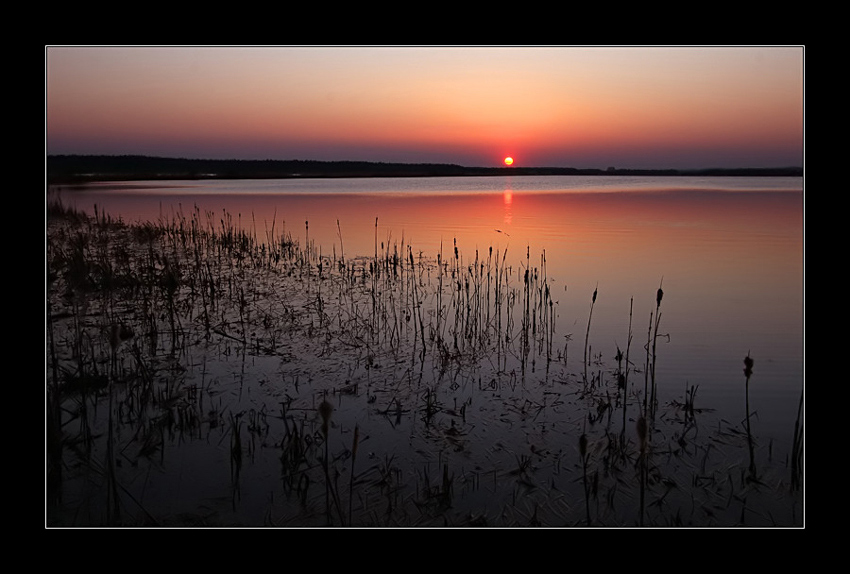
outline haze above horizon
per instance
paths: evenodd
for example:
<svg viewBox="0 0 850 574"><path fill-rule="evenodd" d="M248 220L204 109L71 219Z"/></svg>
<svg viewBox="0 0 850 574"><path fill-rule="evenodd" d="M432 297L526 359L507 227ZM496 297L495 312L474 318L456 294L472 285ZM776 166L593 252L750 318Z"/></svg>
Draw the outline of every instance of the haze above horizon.
<svg viewBox="0 0 850 574"><path fill-rule="evenodd" d="M505 166L504 159L511 156L515 167L550 167L654 169L747 168L803 166L804 159L804 47L309 47L165 47L45 46L45 146L47 154L140 155L194 159L249 159L441 163L487 167Z"/></svg>

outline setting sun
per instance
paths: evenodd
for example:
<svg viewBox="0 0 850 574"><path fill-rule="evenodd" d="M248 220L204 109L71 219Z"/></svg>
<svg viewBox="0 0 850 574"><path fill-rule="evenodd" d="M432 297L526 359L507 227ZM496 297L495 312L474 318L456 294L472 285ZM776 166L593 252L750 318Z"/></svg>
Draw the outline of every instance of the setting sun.
<svg viewBox="0 0 850 574"><path fill-rule="evenodd" d="M504 160L505 165L509 166L512 165L513 161L512 157L506 157Z"/></svg>

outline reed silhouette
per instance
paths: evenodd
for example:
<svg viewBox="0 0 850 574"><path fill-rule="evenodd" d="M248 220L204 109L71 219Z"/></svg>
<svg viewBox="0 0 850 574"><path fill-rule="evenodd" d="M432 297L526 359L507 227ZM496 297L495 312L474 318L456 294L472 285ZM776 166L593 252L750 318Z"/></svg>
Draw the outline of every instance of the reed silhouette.
<svg viewBox="0 0 850 574"><path fill-rule="evenodd" d="M586 386L588 382L587 371L588 361L589 363L588 354L589 338L593 309L597 298L598 286L594 290L592 297L588 319L587 329L585 338L584 357L583 367L584 369L584 382Z"/></svg>
<svg viewBox="0 0 850 574"><path fill-rule="evenodd" d="M755 462L754 445L754 441L751 429L750 420L751 416L749 398L749 387L750 379L753 373L754 361L748 353L744 360L745 367L744 374L746 378L745 385L745 397L746 429L749 454L749 478L752 480L757 480L757 471Z"/></svg>

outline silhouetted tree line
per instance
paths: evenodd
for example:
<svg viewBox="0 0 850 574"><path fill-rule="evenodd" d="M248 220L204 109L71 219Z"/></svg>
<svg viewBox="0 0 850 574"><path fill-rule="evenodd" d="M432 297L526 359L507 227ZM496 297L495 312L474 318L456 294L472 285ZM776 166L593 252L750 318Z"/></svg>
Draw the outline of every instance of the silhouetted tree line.
<svg viewBox="0 0 850 574"><path fill-rule="evenodd" d="M605 170L591 169L542 167L467 167L454 164L421 164L345 161L281 160L218 160L171 158L131 155L48 155L46 164L48 183L67 183L106 180L207 179L260 179L350 177L418 177L499 175L509 173L517 175L655 175L768 176L802 176L803 171L801 167L773 168L682 170L625 169L609 168Z"/></svg>

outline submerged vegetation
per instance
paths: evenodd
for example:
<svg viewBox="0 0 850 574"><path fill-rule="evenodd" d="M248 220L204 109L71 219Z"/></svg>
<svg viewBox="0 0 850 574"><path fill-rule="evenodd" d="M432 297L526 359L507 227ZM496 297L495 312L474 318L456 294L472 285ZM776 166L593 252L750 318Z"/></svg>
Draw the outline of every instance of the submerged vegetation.
<svg viewBox="0 0 850 574"><path fill-rule="evenodd" d="M342 229L331 253L307 239L304 245L273 223L263 236L244 230L229 214L192 212L166 220L129 225L97 211L91 218L67 208L56 198L48 204L46 248L46 522L48 526L370 526L802 526L802 395L790 453L776 453L751 429L749 393L752 359L747 355L745 424L723 420L697 405L697 388L686 386L682 399L660 404L656 386L683 384L657 378L656 362L663 362L659 286L641 367L632 362L632 300L625 352L588 347L596 290L591 300L582 368L573 373L566 358L572 334L562 332L543 252L539 257L496 250L468 253L456 241L452 250L430 259L403 241L379 240L377 219L373 254L345 254ZM629 384L629 374L642 374L645 384Z"/></svg>

